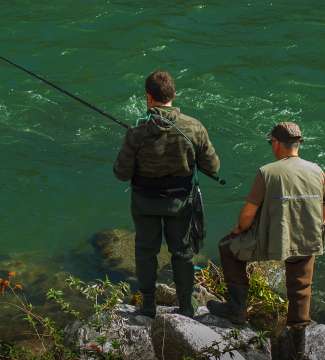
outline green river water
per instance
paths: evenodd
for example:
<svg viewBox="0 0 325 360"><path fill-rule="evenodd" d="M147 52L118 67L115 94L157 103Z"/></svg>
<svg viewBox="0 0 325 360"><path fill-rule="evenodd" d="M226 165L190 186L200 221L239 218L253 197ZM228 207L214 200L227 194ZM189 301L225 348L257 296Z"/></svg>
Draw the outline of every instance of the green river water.
<svg viewBox="0 0 325 360"><path fill-rule="evenodd" d="M254 0L250 1L117 1L91 0L51 1L14 0L0 3L0 56L5 56L33 70L130 124L145 113L143 82L148 73L158 68L167 69L176 78L177 98L175 103L183 112L199 118L205 125L221 159L221 176L227 180L227 185L223 187L201 175L201 183L206 203L208 232L205 253L217 258L216 241L232 227L258 167L273 160L265 135L276 121L295 120L302 126L306 141L301 153L304 158L317 162L325 169L325 114L324 101L325 79L325 3L319 0L277 1ZM58 269L72 268L67 252L81 245L96 231L107 228L134 229L129 212L129 194L127 184L118 182L113 176L112 165L123 138L124 129L12 67L0 62L0 159L1 163L0 190L0 238L2 259L12 254L36 252L42 257L62 255L57 263ZM325 290L324 280L325 261L319 259L315 282L318 290ZM84 261L81 272L88 272L92 262Z"/></svg>

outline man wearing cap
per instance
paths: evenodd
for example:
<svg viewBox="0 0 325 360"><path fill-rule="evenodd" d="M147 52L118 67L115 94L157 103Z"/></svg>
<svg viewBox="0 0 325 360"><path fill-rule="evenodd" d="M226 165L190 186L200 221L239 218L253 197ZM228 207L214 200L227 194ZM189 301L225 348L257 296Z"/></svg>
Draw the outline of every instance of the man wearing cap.
<svg viewBox="0 0 325 360"><path fill-rule="evenodd" d="M209 301L207 305L212 314L228 318L235 323L244 324L247 318L246 303L249 286L249 282L246 271L246 265L248 261L285 260L287 294L289 303L286 334L289 338L292 349L293 359L305 359L305 328L310 322L310 312L311 290L315 256L323 254L325 212L324 208L325 198L324 174L321 168L314 163L299 158L299 147L303 139L298 125L292 122L282 122L275 126L269 135L269 139L276 161L261 167L258 171L253 186L245 204L241 210L238 223L229 235L222 239L219 246L221 261L230 297L228 303L219 303L215 301Z"/></svg>

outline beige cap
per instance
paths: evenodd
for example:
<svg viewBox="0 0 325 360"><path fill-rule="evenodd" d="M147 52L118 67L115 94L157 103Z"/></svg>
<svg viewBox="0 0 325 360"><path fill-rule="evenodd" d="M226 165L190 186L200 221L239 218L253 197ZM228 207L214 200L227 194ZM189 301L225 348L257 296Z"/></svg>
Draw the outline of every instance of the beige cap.
<svg viewBox="0 0 325 360"><path fill-rule="evenodd" d="M296 123L292 122L282 122L273 127L271 133L267 136L272 137L273 137L278 140L278 141L287 143L290 142L303 142L302 134L300 129L298 125Z"/></svg>

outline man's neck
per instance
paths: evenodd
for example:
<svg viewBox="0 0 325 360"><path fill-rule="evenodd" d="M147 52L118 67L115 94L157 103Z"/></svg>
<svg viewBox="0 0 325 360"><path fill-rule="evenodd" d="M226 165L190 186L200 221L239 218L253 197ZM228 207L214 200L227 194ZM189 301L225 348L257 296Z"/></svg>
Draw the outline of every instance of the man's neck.
<svg viewBox="0 0 325 360"><path fill-rule="evenodd" d="M169 102L164 104L160 102L153 101L153 103L152 101L149 105L148 103L148 108L159 107L172 107L172 101Z"/></svg>
<svg viewBox="0 0 325 360"><path fill-rule="evenodd" d="M292 151L288 152L283 152L277 155L279 156L277 156L278 160L279 160L291 157L298 157L299 155L300 154L296 151Z"/></svg>

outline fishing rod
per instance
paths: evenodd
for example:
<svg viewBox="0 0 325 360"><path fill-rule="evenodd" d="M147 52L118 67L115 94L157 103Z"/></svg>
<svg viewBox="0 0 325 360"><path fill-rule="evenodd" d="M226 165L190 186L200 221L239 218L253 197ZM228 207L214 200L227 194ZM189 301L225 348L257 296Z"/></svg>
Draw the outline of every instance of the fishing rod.
<svg viewBox="0 0 325 360"><path fill-rule="evenodd" d="M226 180L224 179L222 179L218 176L210 174L206 172L201 169L198 170L203 173L203 174L219 183L221 185L226 185Z"/></svg>
<svg viewBox="0 0 325 360"><path fill-rule="evenodd" d="M0 59L8 64L13 66L39 80L60 92L63 93L93 110L108 118L114 122L127 129L131 128L129 125L119 120L113 116L90 103L66 90L59 86L28 69L0 55ZM204 174L222 185L226 185L226 181L216 176L209 174L204 171L199 170Z"/></svg>
<svg viewBox="0 0 325 360"><path fill-rule="evenodd" d="M37 78L37 79L54 88L60 92L72 98L93 110L108 118L123 127L127 129L131 128L130 127L129 125L117 119L108 113L102 110L86 101L79 97L64 89L50 81L44 78L29 70L22 66L15 63L4 57L0 56L0 59L9 64L25 72L33 77Z"/></svg>

